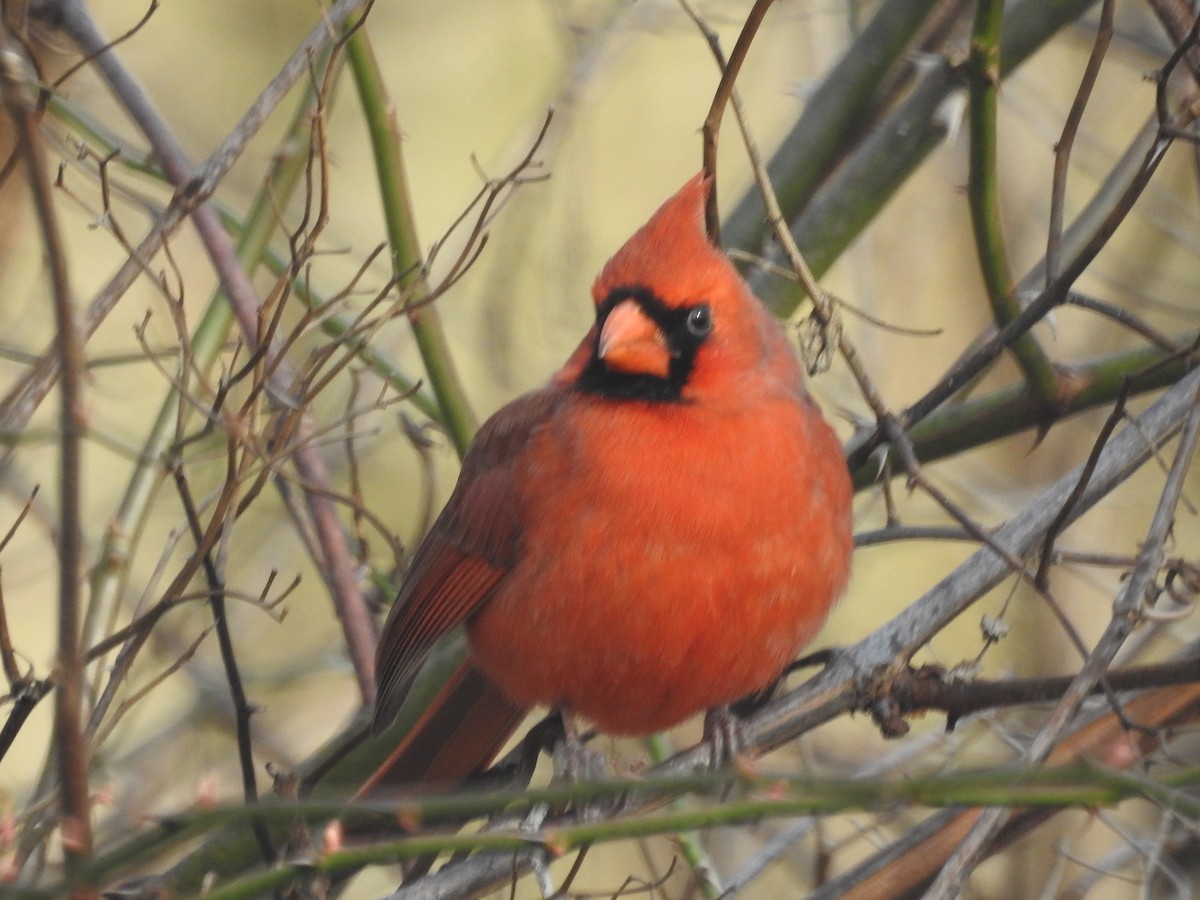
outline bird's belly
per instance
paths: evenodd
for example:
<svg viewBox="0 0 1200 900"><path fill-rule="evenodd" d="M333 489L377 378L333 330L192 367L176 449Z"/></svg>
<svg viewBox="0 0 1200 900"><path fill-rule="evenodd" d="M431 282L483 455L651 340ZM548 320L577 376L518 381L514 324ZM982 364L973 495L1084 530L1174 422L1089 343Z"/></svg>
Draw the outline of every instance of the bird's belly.
<svg viewBox="0 0 1200 900"><path fill-rule="evenodd" d="M699 404L625 409L616 428L611 409L602 404L574 406L570 422L551 421L537 436L520 477L526 486L521 547L515 563L467 625L477 664L516 702L561 708L589 719L610 734L644 734L670 727L703 710L728 703L769 685L819 628L847 580L851 546L849 482L834 434L819 418L792 401L745 411L711 410Z"/></svg>
<svg viewBox="0 0 1200 900"><path fill-rule="evenodd" d="M725 704L769 685L820 626L845 580L845 566L836 559L814 559L804 549L816 545L809 529L846 526L794 513L767 513L768 523L750 522L748 509L717 521L660 514L657 528L642 522L612 523L603 513L579 515L563 528L528 534L522 559L467 627L477 663L514 701L559 707L589 719L610 734L643 734L667 728L705 709Z"/></svg>

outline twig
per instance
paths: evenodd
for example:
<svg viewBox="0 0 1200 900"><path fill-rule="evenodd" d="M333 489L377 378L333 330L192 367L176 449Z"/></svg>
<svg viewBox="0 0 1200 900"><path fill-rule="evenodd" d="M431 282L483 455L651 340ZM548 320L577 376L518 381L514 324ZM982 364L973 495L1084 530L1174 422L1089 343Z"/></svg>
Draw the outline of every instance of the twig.
<svg viewBox="0 0 1200 900"><path fill-rule="evenodd" d="M1049 572L1052 562L1054 545L1070 513L1070 508L1082 494L1094 468L1097 458L1123 415L1128 394L1128 381L1095 440L1091 451L1081 471L1079 483L1046 533L1040 554L1038 568L1034 577L1034 583L1042 590L1048 588Z"/></svg>
<svg viewBox="0 0 1200 900"><path fill-rule="evenodd" d="M1066 119L1059 139L1054 148L1055 159L1052 183L1046 257L1045 287L1049 287L1059 273L1066 188L1071 155L1082 117L1089 101L1113 35L1113 0L1103 0L1096 36L1090 56Z"/></svg>
<svg viewBox="0 0 1200 900"><path fill-rule="evenodd" d="M160 671L147 679L135 689L130 691L106 716L102 725L93 734L92 743L97 746L102 745L126 714L140 703L192 659L199 648L216 627L210 623L202 629L197 636ZM207 593L202 596L188 599L209 600Z"/></svg>
<svg viewBox="0 0 1200 900"><path fill-rule="evenodd" d="M736 80L760 25L773 0L757 0L747 15L728 61L722 65L722 73L702 128L703 140L703 171L715 181L717 170L717 149L721 122L725 108L734 92ZM716 189L710 191L705 210L706 228L709 237L714 245L720 245L720 220L717 206ZM717 56L721 65L719 48L710 44Z"/></svg>
<svg viewBox="0 0 1200 900"><path fill-rule="evenodd" d="M9 628L2 584L2 573L0 573L0 662L11 693L15 695L18 690L18 686L27 678L22 675L18 666Z"/></svg>
<svg viewBox="0 0 1200 900"><path fill-rule="evenodd" d="M91 63L97 55L107 49L114 48L126 42L140 32L149 22L159 7L160 0L150 0L148 7L140 19L123 33L110 41L104 48L100 48L87 53L56 78L45 94L47 100L52 92L56 92L70 79L77 73ZM41 18L52 17L55 13L50 9L53 4L45 3L43 9L38 11L37 16Z"/></svg>
<svg viewBox="0 0 1200 900"><path fill-rule="evenodd" d="M943 526L908 526L897 524L891 524L886 527L866 532L860 532L855 535L855 547L862 548L898 541L911 540L957 541L977 542L977 538L965 529Z"/></svg>
<svg viewBox="0 0 1200 900"><path fill-rule="evenodd" d="M51 182L28 88L13 56L0 59L0 93L15 130L18 149L24 161L39 224L52 290L56 329L55 347L61 370L58 554L58 621L54 739L59 783L60 829L65 862L73 897L94 897L96 892L81 875L93 849L87 753L80 726L84 669L80 637L80 580L82 568L81 491L82 467L81 436L85 428L83 401L83 346L70 289L65 254L51 194Z"/></svg>
<svg viewBox="0 0 1200 900"><path fill-rule="evenodd" d="M9 689L8 695L0 700L12 700L13 708L0 731L0 763L4 759L31 712L52 687L49 681L32 678L32 673L23 676L18 668L9 629L2 585L0 581L0 659Z"/></svg>
<svg viewBox="0 0 1200 900"><path fill-rule="evenodd" d="M1067 293L1066 303L1098 314L1107 318L1134 332L1152 343L1168 354L1179 354L1186 348L1173 338L1155 328L1143 319L1128 310L1073 290Z"/></svg>
<svg viewBox="0 0 1200 900"><path fill-rule="evenodd" d="M237 747L242 780L244 799L250 804L257 803L258 795L250 729L250 721L254 711L247 698L237 662L235 650L228 620L225 598L225 580L209 549L204 555L202 560L208 591L209 604L211 609L223 666L233 705ZM204 538L204 531L181 463L177 460L170 468L189 528L198 546ZM266 826L260 819L251 824L265 863L269 866L279 859ZM228 522L217 525L224 533L227 529Z"/></svg>

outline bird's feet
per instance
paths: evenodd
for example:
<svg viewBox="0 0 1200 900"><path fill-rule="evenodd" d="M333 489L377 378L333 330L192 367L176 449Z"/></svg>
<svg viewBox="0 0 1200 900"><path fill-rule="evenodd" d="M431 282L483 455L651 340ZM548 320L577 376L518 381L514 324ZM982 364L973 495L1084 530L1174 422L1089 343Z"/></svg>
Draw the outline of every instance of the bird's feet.
<svg viewBox="0 0 1200 900"><path fill-rule="evenodd" d="M558 715L561 731L551 753L554 768L553 785L599 784L609 779L607 760L603 754L586 744L591 735L579 733L575 720L569 713L558 711ZM582 821L596 821L612 813L618 804L616 800L605 798L586 799L571 803L577 817Z"/></svg>
<svg viewBox="0 0 1200 900"><path fill-rule="evenodd" d="M594 783L603 781L608 777L607 760L602 753L589 747L582 741L577 738L566 738L555 745L552 754L554 769L554 782L560 784Z"/></svg>
<svg viewBox="0 0 1200 900"><path fill-rule="evenodd" d="M741 718L727 707L715 707L708 710L705 716L703 730L704 740L710 748L710 768L715 772L725 768L744 756L748 745L744 724Z"/></svg>

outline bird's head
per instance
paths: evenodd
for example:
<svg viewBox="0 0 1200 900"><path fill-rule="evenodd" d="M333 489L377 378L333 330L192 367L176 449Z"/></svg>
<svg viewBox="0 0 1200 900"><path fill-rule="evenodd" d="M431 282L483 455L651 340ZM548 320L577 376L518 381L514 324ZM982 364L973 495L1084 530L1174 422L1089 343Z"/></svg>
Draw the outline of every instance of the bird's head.
<svg viewBox="0 0 1200 900"><path fill-rule="evenodd" d="M712 181L701 174L692 178L649 219L604 266L592 287L597 322L577 355L582 363L575 382L580 390L615 398L663 402L697 400L717 393L732 398L749 372L761 374L764 365L799 385L800 373L779 328L750 291L726 256L708 240L704 227L704 209Z"/></svg>

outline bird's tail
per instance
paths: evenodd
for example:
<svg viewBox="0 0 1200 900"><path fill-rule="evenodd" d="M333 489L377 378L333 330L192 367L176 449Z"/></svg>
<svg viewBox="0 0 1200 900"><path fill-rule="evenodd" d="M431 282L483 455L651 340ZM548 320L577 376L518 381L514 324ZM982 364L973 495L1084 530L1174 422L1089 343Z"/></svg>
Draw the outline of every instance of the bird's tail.
<svg viewBox="0 0 1200 900"><path fill-rule="evenodd" d="M355 799L377 796L391 789L436 788L453 788L486 768L493 762L524 719L528 710L509 701L468 659L461 664L404 739L358 791Z"/></svg>

